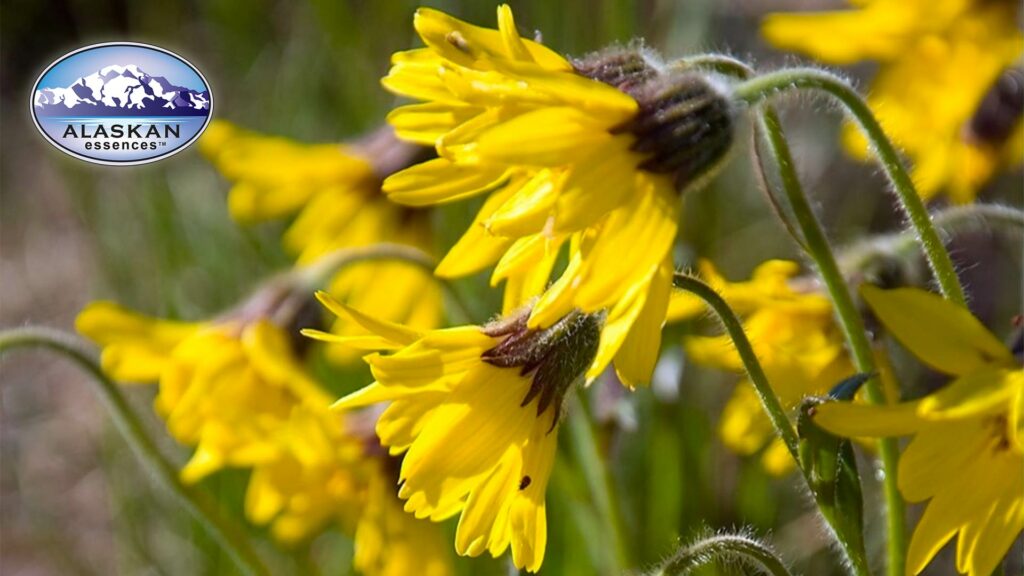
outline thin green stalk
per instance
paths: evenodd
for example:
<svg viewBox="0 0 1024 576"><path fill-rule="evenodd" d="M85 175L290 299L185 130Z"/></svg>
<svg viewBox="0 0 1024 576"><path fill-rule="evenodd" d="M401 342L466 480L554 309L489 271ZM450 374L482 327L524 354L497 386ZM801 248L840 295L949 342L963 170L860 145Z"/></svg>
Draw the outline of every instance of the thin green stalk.
<svg viewBox="0 0 1024 576"><path fill-rule="evenodd" d="M755 539L743 535L727 534L709 537L682 548L650 576L681 576L701 567L716 561L737 561L756 568L761 572L770 576L792 576L785 565L767 545Z"/></svg>
<svg viewBox="0 0 1024 576"><path fill-rule="evenodd" d="M395 243L383 242L365 246L341 248L326 254L300 270L302 280L310 290L322 289L339 270L352 264L365 261L389 260L407 263L421 268L438 282L456 308L453 323L468 323L472 321L472 315L460 296L449 283L433 275L433 271L437 264L434 258L422 250L413 246Z"/></svg>
<svg viewBox="0 0 1024 576"><path fill-rule="evenodd" d="M629 565L629 561L622 520L618 511L613 484L607 469L603 464L597 445L594 432L583 402L577 399L568 414L568 422L570 438L573 444L578 461L587 483L599 515L604 525L604 531L611 539L612 549L608 550L609 560L613 564L608 566L607 574L619 574Z"/></svg>
<svg viewBox="0 0 1024 576"><path fill-rule="evenodd" d="M766 413L771 421L777 435L783 441L799 467L798 438L795 428L787 416L785 408L772 387L744 331L742 324L731 308L717 291L699 279L682 273L675 273L673 280L673 286L692 293L705 302L713 310L732 341Z"/></svg>
<svg viewBox="0 0 1024 576"><path fill-rule="evenodd" d="M809 254L814 261L833 301L835 313L853 356L854 364L860 372L871 374L877 373L872 347L860 315L821 224L813 210L796 173L796 169L778 116L768 107L757 114L756 125L765 138L770 157L776 161L781 182L794 215L802 232ZM895 576L903 572L906 547L906 534L904 514L904 504L897 485L898 445L894 438L879 440L879 453L884 471L883 491L885 495L888 532L889 574ZM875 404L884 404L886 400L879 378L873 377L866 383L867 400Z"/></svg>
<svg viewBox="0 0 1024 576"><path fill-rule="evenodd" d="M806 89L823 91L843 104L850 117L858 124L877 155L904 212L918 235L932 271L942 293L948 299L965 307L966 300L954 266L906 169L898 153L863 99L848 83L832 73L814 68L785 69L755 77L738 84L733 88L735 97L752 105L758 105L785 91Z"/></svg>
<svg viewBox="0 0 1024 576"><path fill-rule="evenodd" d="M269 572L256 554L243 531L222 515L217 505L203 494L183 484L175 468L164 458L123 396L118 386L103 373L93 355L82 341L73 335L53 329L38 327L26 327L0 331L0 354L20 348L47 348L64 356L89 375L95 392L108 411L115 425L133 449L140 460L164 488L173 495L181 506L196 519L209 536L222 545L241 573L251 576L269 576Z"/></svg>
<svg viewBox="0 0 1024 576"><path fill-rule="evenodd" d="M782 404L771 385L747 337L740 321L726 301L711 287L697 278L676 272L672 281L676 287L692 293L704 301L715 312L733 343L766 413L776 431L776 435L782 439L809 486L808 471L803 469L798 450L798 436ZM849 564L858 575L865 576L870 574L866 560L856 546L841 536L839 530L832 530L833 534ZM836 520L821 509L823 519L830 525Z"/></svg>

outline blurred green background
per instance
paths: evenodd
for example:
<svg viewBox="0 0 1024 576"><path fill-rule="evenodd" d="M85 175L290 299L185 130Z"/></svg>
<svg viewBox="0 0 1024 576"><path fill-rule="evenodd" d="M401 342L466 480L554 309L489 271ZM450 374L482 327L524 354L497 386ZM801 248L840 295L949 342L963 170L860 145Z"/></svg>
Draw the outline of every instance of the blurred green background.
<svg viewBox="0 0 1024 576"><path fill-rule="evenodd" d="M284 222L241 229L228 219L224 199L227 185L193 148L154 165L125 168L98 167L69 158L48 145L33 128L26 104L35 76L56 57L89 43L118 40L152 43L178 53L198 66L211 82L217 102L216 116L258 130L310 141L335 141L360 134L378 124L395 100L378 86L392 52L413 46L412 12L420 4L433 5L471 22L493 27L495 3L326 0L95 1L81 0L6 0L2 7L2 140L0 144L0 299L3 327L34 323L70 328L75 312L91 299L108 297L151 314L196 320L231 305L260 279L289 264L277 241ZM39 353L3 360L2 402L0 572L7 574L232 574L231 562L154 486L72 369ZM713 531L746 528L768 539L796 569L805 574L839 573L824 534L795 478L770 479L756 463L726 451L716 437L717 417L737 378L687 364L678 343L687 330L708 332L710 323L670 328L654 386L627 397L601 383L584 395L599 429L599 450L607 457L633 566L638 571L669 555L679 543ZM668 58L704 51L724 51L769 68L797 60L770 50L757 35L758 19L767 11L838 7L835 2L767 1L532 1L510 2L522 31L538 30L556 51L576 55L640 37ZM742 279L761 260L797 255L756 186L749 169L748 130L743 130L732 162L710 187L688 195L681 258L710 257L729 279ZM821 105L794 99L785 114L799 166L835 241L846 244L869 231L891 231L899 224L877 169L848 161L836 148L837 114ZM543 574L601 574L606 543L586 481L579 471L577 447L563 433L558 465L548 491L549 546ZM1019 240L977 234L957 239L955 246L976 310L1001 337L1009 333L1008 314L1019 311L1021 246ZM325 575L349 572L351 542L332 532L295 551L276 551L260 529L251 530L276 574L308 573L314 563ZM434 224L439 250L450 246L467 225L474 206L465 204L439 210ZM239 520L245 473L222 473L204 483ZM867 462L862 462L868 501L867 531L873 559L882 558L876 484ZM186 451L167 440L150 409L152 390L132 389L129 395L168 454L181 463ZM482 320L497 309L498 297L482 276L459 283ZM1019 173L993 183L981 198L1022 205ZM480 559L459 562L463 574L508 573L506 563ZM365 382L352 378L331 388L349 389ZM849 72L866 79L873 69L864 65ZM707 573L743 573L739 568L710 568Z"/></svg>

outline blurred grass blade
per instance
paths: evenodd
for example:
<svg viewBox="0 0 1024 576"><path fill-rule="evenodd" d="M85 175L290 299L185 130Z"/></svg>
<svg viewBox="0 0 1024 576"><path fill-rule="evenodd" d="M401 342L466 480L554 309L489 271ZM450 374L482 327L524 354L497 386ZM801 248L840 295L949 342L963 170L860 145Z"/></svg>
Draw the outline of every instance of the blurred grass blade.
<svg viewBox="0 0 1024 576"><path fill-rule="evenodd" d="M221 514L216 504L200 493L182 483L175 468L163 457L128 404L117 385L104 374L93 355L79 338L61 331L39 327L27 327L0 331L0 354L19 348L47 348L68 358L89 375L98 396L107 409L114 423L145 466L155 477L199 523L227 552L241 573L250 576L266 576L270 574L250 545L244 532Z"/></svg>

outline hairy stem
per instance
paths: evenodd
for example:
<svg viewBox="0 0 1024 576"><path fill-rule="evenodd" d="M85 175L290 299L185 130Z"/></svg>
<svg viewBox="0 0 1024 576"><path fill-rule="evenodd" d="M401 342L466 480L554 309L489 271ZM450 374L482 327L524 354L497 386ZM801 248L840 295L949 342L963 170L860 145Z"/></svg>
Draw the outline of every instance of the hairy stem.
<svg viewBox="0 0 1024 576"><path fill-rule="evenodd" d="M758 113L755 126L764 138L769 157L775 160L783 188L803 236L808 253L814 262L833 302L835 314L850 349L856 369L862 373L877 374L877 369L871 344L861 317L821 224L798 178L793 160L780 121L773 110L766 108ZM894 576L903 572L906 536L903 501L897 486L898 446L896 439L879 440L879 452L884 472L883 490L885 495L889 546L889 574ZM879 378L873 377L866 383L866 395L870 403L885 404L886 400Z"/></svg>
<svg viewBox="0 0 1024 576"><path fill-rule="evenodd" d="M790 572L785 565L767 545L747 536L731 535L718 535L703 539L682 548L650 576L682 576L702 566L718 561L738 561L749 566L755 567L758 571L771 576L791 576Z"/></svg>
<svg viewBox="0 0 1024 576"><path fill-rule="evenodd" d="M803 469L798 450L798 436L782 404L771 385L745 333L741 322L721 295L710 286L697 278L681 273L675 273L673 280L674 285L695 295L704 301L715 313L735 346L749 378L776 432L786 445L797 466L801 471L809 488L808 471ZM865 576L870 574L866 561L858 547L841 536L838 530L831 530L841 549L843 554L858 575ZM835 519L820 508L823 519L831 526Z"/></svg>
<svg viewBox="0 0 1024 576"><path fill-rule="evenodd" d="M897 196L900 206L919 237L922 247L941 292L948 299L961 305L966 305L964 293L952 261L933 224L927 210L914 185L898 153L863 99L848 83L831 73L816 68L794 68L781 70L749 79L735 86L734 95L739 99L753 105L761 104L776 95L787 91L807 89L825 92L842 104L852 120L858 124L878 158Z"/></svg>
<svg viewBox="0 0 1024 576"><path fill-rule="evenodd" d="M777 434L783 441L799 467L798 446L798 437L792 423L787 416L786 411L771 385L746 335L739 319L719 293L701 280L683 273L675 273L673 280L674 286L695 295L706 303L713 310L734 344L750 380Z"/></svg>
<svg viewBox="0 0 1024 576"><path fill-rule="evenodd" d="M89 376L97 395L108 411L115 425L147 469L157 480L200 525L208 535L222 546L241 573L251 576L270 576L268 572L251 546L243 530L223 516L218 506L204 494L182 483L174 466L167 461L145 431L144 427L127 402L117 385L104 374L93 355L82 341L73 335L53 329L37 327L27 327L0 331L0 354L20 348L47 348L69 359Z"/></svg>

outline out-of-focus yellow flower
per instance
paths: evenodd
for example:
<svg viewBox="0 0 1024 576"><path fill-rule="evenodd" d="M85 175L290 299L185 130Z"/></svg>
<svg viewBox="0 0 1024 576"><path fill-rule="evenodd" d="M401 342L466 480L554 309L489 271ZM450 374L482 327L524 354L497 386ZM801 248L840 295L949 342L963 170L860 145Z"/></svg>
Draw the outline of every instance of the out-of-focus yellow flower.
<svg viewBox="0 0 1024 576"><path fill-rule="evenodd" d="M719 275L710 262L702 261L700 265L701 274L743 319L743 324L754 350L782 403L794 410L806 396L823 394L855 371L844 349L844 338L834 320L832 307L828 298L819 293L795 290L791 283L800 266L792 261L772 260L757 266L750 281L730 282ZM751 383L743 381L735 389L722 414L719 430L723 443L740 454L751 455L763 450L762 462L766 470L774 474L788 473L793 467L792 459L783 442L776 437ZM731 339L726 335L710 337L689 336L684 343L689 358L696 363L741 373L744 367ZM691 317L706 310L703 302L688 293L673 294L669 319L679 320Z"/></svg>
<svg viewBox="0 0 1024 576"><path fill-rule="evenodd" d="M928 365L955 378L947 387L916 401L884 406L831 403L818 406L815 420L822 427L844 436L914 436L900 458L898 479L900 491L909 502L929 501L911 539L906 566L907 574L919 574L946 543L957 535L956 570L975 576L991 574L1024 527L1024 374L1009 350L968 311L933 294L910 288L888 290L866 287L861 292L877 316L897 340Z"/></svg>
<svg viewBox="0 0 1024 576"><path fill-rule="evenodd" d="M283 239L286 249L296 255L299 264L308 264L334 250L388 242L407 244L432 252L432 239L426 212L393 205L380 193L381 178L413 161L420 152L419 148L396 141L387 127L352 145L298 143L284 138L257 134L237 127L225 121L213 121L199 143L204 153L233 185L229 197L229 210L240 223L295 216ZM329 291L339 299L384 318L426 329L440 325L443 296L429 274L414 264L398 262L367 262L348 265L333 278ZM358 358L349 351L339 349L332 352L338 362L350 362ZM341 322L334 328L341 334L356 334L359 326Z"/></svg>
<svg viewBox="0 0 1024 576"><path fill-rule="evenodd" d="M726 155L732 140L733 110L717 88L694 72L668 72L639 51L618 48L571 62L542 45L520 37L508 6L498 7L498 30L476 27L429 8L418 9L413 25L427 47L394 54L392 68L382 84L394 93L423 102L397 108L387 117L400 138L435 147L439 157L396 173L385 180L383 190L393 201L414 206L445 203L489 193L473 224L437 267L437 274L450 277L473 273L496 263L491 282L507 281L505 311L510 311L544 290L561 248L568 245L569 264L558 280L537 301L529 321L531 328L547 328L573 310L609 311L592 377L613 359L622 382L631 385L648 382L656 359L671 281L671 248L676 234L680 200L676 191L705 179Z"/></svg>
<svg viewBox="0 0 1024 576"><path fill-rule="evenodd" d="M397 478L387 470L386 466L380 464L376 473L372 475L366 489L366 501L355 529L355 568L365 574L380 576L405 576L411 574L421 574L425 576L446 576L454 572L450 556L449 545L439 527L426 520L418 519L403 510L402 504L393 491Z"/></svg>
<svg viewBox="0 0 1024 576"><path fill-rule="evenodd" d="M354 567L363 574L375 576L401 576L414 573L429 576L446 576L453 573L448 545L439 527L404 512L400 501L391 490L397 479L391 459L377 444L377 439L354 428L345 416L324 406L295 407L290 421L275 436L281 451L279 458L253 467L245 502L247 516L258 525L270 523L275 537L284 543L295 543L308 538L330 522L338 522L354 539Z"/></svg>
<svg viewBox="0 0 1024 576"><path fill-rule="evenodd" d="M496 558L511 546L514 565L536 573L543 561L547 537L545 491L555 457L557 433L564 397L595 359L602 317L574 312L544 331L527 328L528 309L486 326L466 326L425 332L370 317L321 295L321 299L329 309L362 324L374 336L344 337L308 330L306 335L375 352L365 357L377 381L337 402L334 407L345 409L385 402L389 404L377 421L376 434L392 454L405 453L400 472L400 497L406 500L405 511L437 521L461 514L454 547L462 555L477 556L486 551Z"/></svg>
<svg viewBox="0 0 1024 576"><path fill-rule="evenodd" d="M277 458L278 448L272 437L290 419L293 407L307 403L324 405L329 398L295 361L286 334L269 320L184 323L146 317L109 302L95 302L86 307L75 320L77 330L103 347L101 361L104 371L114 379L127 382L160 383L154 408L166 422L170 435L183 444L196 447L195 453L181 473L185 481L194 482L226 466L249 467Z"/></svg>
<svg viewBox="0 0 1024 576"><path fill-rule="evenodd" d="M978 190L1000 166L1019 165L1024 157L1024 136L1020 100L1024 91L1024 76L1017 72L1005 73L1024 56L1024 38L1019 29L1020 2L980 0L866 0L853 10L812 14L770 14L764 22L763 35L777 47L802 52L829 64L847 64L867 60L881 62L881 67L870 88L868 102L889 135L913 157L913 176L922 196L927 199L944 190L954 202L972 202ZM864 159L870 154L859 131L848 124L843 135L847 150ZM992 106L1003 109L993 113Z"/></svg>
<svg viewBox="0 0 1024 576"><path fill-rule="evenodd" d="M190 484L224 468L252 468L245 498L245 513L254 524L270 525L272 534L281 542L294 543L314 535L326 525L335 521L355 535L356 568L369 575L386 576L415 573L443 576L452 573L446 545L438 528L402 512L399 500L390 494L384 499L380 486L393 483L384 451L372 449L377 442L352 432L343 415L329 410L330 398L310 377L293 352L287 334L267 318L227 318L218 321L189 323L148 318L109 302L95 302L82 311L76 322L77 330L102 346L101 365L107 374L118 381L160 384L155 407L175 439L196 449L180 476Z"/></svg>

